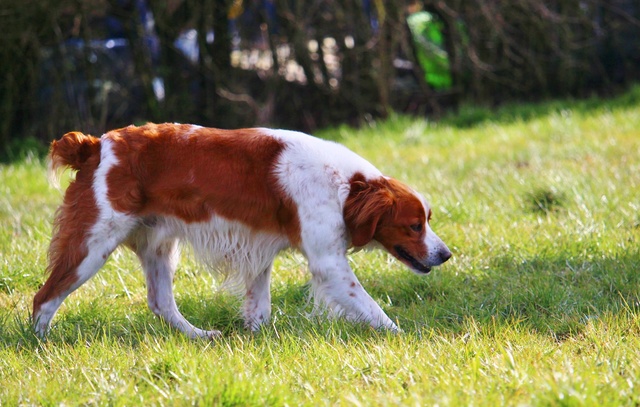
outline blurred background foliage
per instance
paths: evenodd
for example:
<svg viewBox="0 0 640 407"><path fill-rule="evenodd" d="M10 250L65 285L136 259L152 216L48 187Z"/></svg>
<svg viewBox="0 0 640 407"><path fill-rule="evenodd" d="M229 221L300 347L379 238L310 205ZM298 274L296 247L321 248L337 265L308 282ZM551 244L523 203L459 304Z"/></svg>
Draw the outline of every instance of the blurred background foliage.
<svg viewBox="0 0 640 407"><path fill-rule="evenodd" d="M19 155L21 150L55 138L72 129L98 135L111 128L133 123L175 121L227 128L263 125L308 131L343 123L355 125L396 112L437 117L465 102L493 106L512 101L614 94L640 78L640 4L635 0L397 0L167 0L1 0L0 5L0 154L5 159Z"/></svg>

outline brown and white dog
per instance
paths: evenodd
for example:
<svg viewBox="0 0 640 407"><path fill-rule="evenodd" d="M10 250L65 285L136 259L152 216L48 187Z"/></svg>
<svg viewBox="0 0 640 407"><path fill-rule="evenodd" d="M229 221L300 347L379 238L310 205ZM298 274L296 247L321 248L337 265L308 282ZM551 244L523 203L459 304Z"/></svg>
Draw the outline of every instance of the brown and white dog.
<svg viewBox="0 0 640 407"><path fill-rule="evenodd" d="M188 241L200 259L241 286L245 296L243 312L246 327L255 331L270 318L270 277L273 260L277 253L289 246L300 250L307 259L312 276L311 290L317 304L329 310L331 314L393 330L398 328L362 287L350 267L346 256L348 248L379 245L417 273L426 273L451 258L451 252L430 227L431 210L423 197L401 182L384 176L370 163L341 145L294 131L262 129L223 130L178 124L149 124L139 127L131 126L106 133L100 139L72 131L51 144L50 171L68 166L77 171L57 212L49 251L48 280L34 297L33 312L35 331L44 336L56 311L67 296L96 274L116 247L123 244L132 249L140 259L146 278L149 308L171 325L191 337L217 337L221 332L202 330L189 323L178 310L172 291L172 282L179 255L179 241Z"/></svg>

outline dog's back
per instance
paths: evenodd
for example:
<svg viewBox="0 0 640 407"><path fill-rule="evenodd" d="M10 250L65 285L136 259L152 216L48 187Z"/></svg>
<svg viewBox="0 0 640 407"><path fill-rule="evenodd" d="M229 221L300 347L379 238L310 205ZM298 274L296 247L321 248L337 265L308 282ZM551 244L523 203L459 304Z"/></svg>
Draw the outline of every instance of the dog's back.
<svg viewBox="0 0 640 407"><path fill-rule="evenodd" d="M285 144L272 137L266 137L254 128L232 131L171 124L154 125L150 124L142 127L129 127L107 133L102 140L109 140L114 155L118 157L119 162L111 168L107 178L109 189L108 197L115 210L139 216L152 214L172 216L189 223L206 221L214 214L250 225L259 230L286 234L293 238L297 232L295 221L295 209L291 201L282 192L272 172L277 158Z"/></svg>

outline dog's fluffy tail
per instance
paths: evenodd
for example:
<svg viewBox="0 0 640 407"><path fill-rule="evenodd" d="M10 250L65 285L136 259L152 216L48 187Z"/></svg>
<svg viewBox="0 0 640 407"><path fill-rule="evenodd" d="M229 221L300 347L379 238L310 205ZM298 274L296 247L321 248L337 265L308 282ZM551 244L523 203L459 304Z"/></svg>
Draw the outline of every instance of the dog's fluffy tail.
<svg viewBox="0 0 640 407"><path fill-rule="evenodd" d="M60 140L52 141L48 158L49 180L54 186L59 186L59 176L62 169L69 168L78 171L87 166L95 167L99 163L100 151L100 139L80 132L67 132Z"/></svg>

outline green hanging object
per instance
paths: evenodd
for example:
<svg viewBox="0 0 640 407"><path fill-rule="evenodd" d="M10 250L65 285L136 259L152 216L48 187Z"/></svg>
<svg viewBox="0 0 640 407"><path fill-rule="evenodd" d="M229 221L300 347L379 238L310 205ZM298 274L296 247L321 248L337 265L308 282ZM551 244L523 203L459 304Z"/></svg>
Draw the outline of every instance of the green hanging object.
<svg viewBox="0 0 640 407"><path fill-rule="evenodd" d="M436 90L445 90L451 88L453 84L450 68L450 63L449 56L446 50L444 37L443 33L444 29L444 24L440 19L435 18L433 14L425 11L419 11L410 15L407 20L414 41L416 46L417 59L424 70L426 82Z"/></svg>

